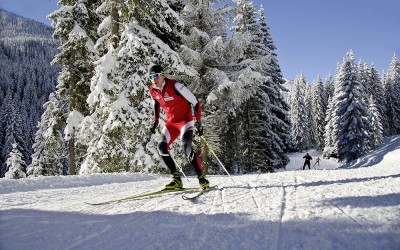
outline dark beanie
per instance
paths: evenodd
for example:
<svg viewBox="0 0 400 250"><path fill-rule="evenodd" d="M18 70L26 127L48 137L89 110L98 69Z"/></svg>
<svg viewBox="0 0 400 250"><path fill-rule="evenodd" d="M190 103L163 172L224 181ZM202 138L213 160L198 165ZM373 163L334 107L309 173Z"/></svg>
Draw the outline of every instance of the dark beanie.
<svg viewBox="0 0 400 250"><path fill-rule="evenodd" d="M163 71L163 70L162 66L158 65L153 65L149 70L149 74L162 73Z"/></svg>

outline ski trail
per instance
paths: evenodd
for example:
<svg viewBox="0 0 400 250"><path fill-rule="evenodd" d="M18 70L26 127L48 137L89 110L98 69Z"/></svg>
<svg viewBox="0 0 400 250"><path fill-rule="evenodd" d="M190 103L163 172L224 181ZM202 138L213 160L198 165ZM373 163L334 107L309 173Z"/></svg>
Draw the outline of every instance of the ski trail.
<svg viewBox="0 0 400 250"><path fill-rule="evenodd" d="M106 225L106 227L102 229L98 232L87 235L85 238L78 240L74 243L68 246L64 246L66 250L79 248L80 245L86 242L94 239L100 237L100 235L105 233L111 230L114 227L111 225Z"/></svg>
<svg viewBox="0 0 400 250"><path fill-rule="evenodd" d="M208 212L208 214L214 214L221 213L225 213L223 193L224 193L224 189L219 190L218 188L215 192L217 193L214 196L214 198L211 207Z"/></svg>
<svg viewBox="0 0 400 250"><path fill-rule="evenodd" d="M286 201L287 195L286 190L282 182L281 184L282 188L282 193L281 200L282 200L280 213L279 218L278 234L277 238L276 249L282 249L281 241L282 229L283 222L283 218L285 215L286 204L287 200Z"/></svg>

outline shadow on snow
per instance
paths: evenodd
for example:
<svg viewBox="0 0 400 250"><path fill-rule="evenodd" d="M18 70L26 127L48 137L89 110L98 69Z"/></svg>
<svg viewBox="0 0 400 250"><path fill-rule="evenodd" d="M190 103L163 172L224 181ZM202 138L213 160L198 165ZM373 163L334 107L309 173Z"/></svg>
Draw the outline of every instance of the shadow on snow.
<svg viewBox="0 0 400 250"><path fill-rule="evenodd" d="M318 220L308 221L304 220L279 222L273 221L259 220L246 214L183 214L175 212L160 211L146 212L133 212L128 214L110 215L87 214L74 212L62 212L16 209L0 211L0 249L4 250L13 249L145 249L290 249L313 249L317 248L330 249L395 249L400 242L396 238L395 233L382 230L373 234L358 224L345 219L332 221Z"/></svg>

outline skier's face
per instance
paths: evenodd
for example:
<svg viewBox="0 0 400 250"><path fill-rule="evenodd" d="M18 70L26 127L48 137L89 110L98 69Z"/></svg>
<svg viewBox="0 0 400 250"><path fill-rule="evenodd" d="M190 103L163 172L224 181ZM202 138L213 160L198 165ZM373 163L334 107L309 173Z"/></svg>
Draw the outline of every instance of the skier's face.
<svg viewBox="0 0 400 250"><path fill-rule="evenodd" d="M161 86L161 85L164 81L164 76L159 73L154 73L156 74L152 74L149 76L149 80L150 80L152 84L157 84L155 85Z"/></svg>

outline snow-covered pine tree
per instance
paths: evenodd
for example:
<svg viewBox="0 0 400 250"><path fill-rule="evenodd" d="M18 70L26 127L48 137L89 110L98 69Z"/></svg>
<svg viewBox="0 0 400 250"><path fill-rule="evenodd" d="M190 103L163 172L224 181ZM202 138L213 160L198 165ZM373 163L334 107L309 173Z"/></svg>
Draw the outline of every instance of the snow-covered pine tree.
<svg viewBox="0 0 400 250"><path fill-rule="evenodd" d="M128 1L124 4L117 5L119 12L120 34L120 40L116 47L109 46L108 52L99 60L91 84L91 91L88 102L92 112L90 116L85 117L81 130L86 131L88 146L87 156L80 172L85 173L119 171L154 171L161 170L158 166L159 158L155 145L147 145L151 135L148 129L152 123L153 117L151 101L148 91L149 82L147 76L148 68L153 64L160 64L171 74L177 74L192 78L196 73L184 65L179 56L174 50L180 45L180 32L182 25L177 13L172 10L165 0L154 0L152 1Z"/></svg>
<svg viewBox="0 0 400 250"><path fill-rule="evenodd" d="M333 125L335 137L334 145L336 146L338 154L340 160L347 162L354 160L365 153L367 141L369 140L368 133L371 128L369 118L368 107L364 101L364 97L361 92L362 90L356 64L354 62L354 56L351 50L346 56L336 75L336 82L334 96L333 119Z"/></svg>
<svg viewBox="0 0 400 250"><path fill-rule="evenodd" d="M393 135L400 134L400 64L396 55L395 54L392 58L387 75L385 86L386 107L387 121L386 120L388 134L389 136Z"/></svg>
<svg viewBox="0 0 400 250"><path fill-rule="evenodd" d="M329 103L329 100L332 96L333 98L334 90L334 82L333 78L331 74L330 74L325 78L324 91L323 97L324 103L324 104L327 110L327 108Z"/></svg>
<svg viewBox="0 0 400 250"><path fill-rule="evenodd" d="M65 143L61 131L63 124L63 112L60 106L60 102L53 92L49 97L49 101L44 104L45 110L38 125L38 129L35 136L35 142L33 145L32 163L27 167L27 174L30 176L35 176L44 175L46 176L59 175L63 174L63 163L66 159L65 150L66 152Z"/></svg>
<svg viewBox="0 0 400 250"><path fill-rule="evenodd" d="M369 150L373 150L378 147L381 143L383 139L383 128L381 120L381 114L380 114L377 102L372 94L370 95L369 104L369 108L371 128L369 135L370 140L368 141L367 148Z"/></svg>
<svg viewBox="0 0 400 250"><path fill-rule="evenodd" d="M255 69L261 73L262 75L267 77L267 81L264 83L269 100L270 106L270 111L269 116L271 120L271 131L269 131L270 135L269 146L265 149L270 155L269 157L273 159L272 166L277 168L286 166L289 160L285 154L292 147L290 135L290 118L289 113L290 107L286 100L285 95L287 95L288 91L284 85L285 84L275 50L276 48L268 25L265 16L265 12L262 4L258 12L259 20L258 22L261 27L261 31L258 36L261 42L262 46L257 46L261 43L255 43L256 51L260 51L260 47L262 48L261 53L264 57L260 57L260 62L255 64L256 65Z"/></svg>
<svg viewBox="0 0 400 250"><path fill-rule="evenodd" d="M243 158L243 164L246 172L251 171L264 170L271 171L273 167L283 167L287 164L288 160L283 153L289 143L289 135L287 130L285 135L280 129L285 127L289 128L289 122L287 115L288 106L285 102L282 93L285 89L283 87L283 80L274 50L275 48L266 22L263 8L258 12L251 1L243 0L238 0L236 9L235 24L232 29L237 35L243 41L241 45L243 52L236 54L236 59L232 60L237 66L236 71L231 72L230 76L232 80L246 87L249 93L253 93L247 99L243 97L243 104L235 110L236 117L233 121L239 125L232 124L231 126L237 131L242 131L242 134L237 134L234 136L239 136L239 144L232 150ZM253 127L253 130L246 130L246 127ZM251 163L257 161L257 165ZM258 150L256 154L254 149ZM255 156L251 155L252 151Z"/></svg>
<svg viewBox="0 0 400 250"><path fill-rule="evenodd" d="M76 145L77 132L78 128L73 124L67 122L70 121L76 121L88 113L88 107L86 100L90 89L88 84L93 74L93 63L96 58L96 53L94 49L94 43L97 39L96 30L98 20L94 11L100 1L72 0L60 0L61 5L60 9L50 14L49 17L53 22L54 32L53 37L59 40L60 46L60 53L56 55L52 63L62 65L62 70L58 79L57 94L67 106L66 115L69 119L65 120L66 125L65 134L65 139L68 143L68 154L69 174L76 174L77 170L75 166L79 166L85 152L85 145Z"/></svg>
<svg viewBox="0 0 400 250"><path fill-rule="evenodd" d="M3 117L1 118L6 120L5 127L4 146L1 152L3 159L7 159L9 155L12 150L14 142L16 144L19 151L22 155L24 164L28 158L28 152L26 144L25 137L23 133L22 124L23 126L22 119L17 103L16 105L13 99L8 104ZM3 163L2 173L2 177L6 171L7 173L7 165ZM26 165L22 165L22 171L25 172L26 170Z"/></svg>
<svg viewBox="0 0 400 250"><path fill-rule="evenodd" d="M23 159L22 153L20 152L18 148L18 144L14 141L14 143L12 143L12 150L9 155L6 161L7 166L8 170L5 174L5 178L10 179L16 179L25 178L26 176L24 169L26 165L25 161Z"/></svg>
<svg viewBox="0 0 400 250"><path fill-rule="evenodd" d="M228 113L224 111L221 105L206 101L216 99L210 98L210 93L217 90L222 78L226 79L228 78L225 72L227 63L226 42L226 31L228 26L228 22L224 15L229 14L230 7L224 6L215 9L214 4L219 1L203 0L189 0L185 6L181 13L181 17L185 24L183 32L183 44L180 49L179 53L184 63L195 68L199 74L197 79L187 83L197 97L202 100L202 121L205 133L204 135L217 153L221 152L220 136L224 135L222 130L225 125ZM210 167L210 172L214 173L218 171L219 167L217 162L210 166L207 165L212 160L208 156L206 146L202 145L201 156L203 167L207 172Z"/></svg>
<svg viewBox="0 0 400 250"><path fill-rule="evenodd" d="M333 96L330 96L328 102L326 113L325 124L324 145L324 149L323 153L324 157L329 158L331 154L336 154L337 156L337 149L334 144L335 140L334 141L333 113L334 104L333 101Z"/></svg>
<svg viewBox="0 0 400 250"><path fill-rule="evenodd" d="M306 118L305 122L305 126L306 130L304 135L306 144L306 149L310 148L315 147L316 142L315 139L315 128L313 123L312 102L312 90L311 86L308 82L306 85L305 98L305 114L304 114Z"/></svg>
<svg viewBox="0 0 400 250"><path fill-rule="evenodd" d="M302 150L306 149L307 143L305 136L307 129L307 125L306 108L305 97L307 85L305 78L303 73L302 73L295 78L293 87L291 91L290 100L290 104L291 132L291 136L294 145L298 150Z"/></svg>
<svg viewBox="0 0 400 250"><path fill-rule="evenodd" d="M371 139L368 143L368 150L372 150L376 148L381 143L383 134L383 128L382 126L383 122L382 118L384 113L385 107L384 93L380 78L374 66L373 65L370 69L367 64L360 61L358 68L361 84L363 88L362 92L364 95L365 102L369 108L371 126L371 130L368 134L370 135Z"/></svg>
<svg viewBox="0 0 400 250"><path fill-rule="evenodd" d="M326 109L324 97L324 86L321 79L319 75L318 75L317 79L312 86L312 114L311 118L313 122L313 126L315 133L315 140L314 138L316 148L320 150L324 148L325 140L325 117Z"/></svg>
<svg viewBox="0 0 400 250"><path fill-rule="evenodd" d="M386 112L384 88L383 89L382 81L376 68L373 64L368 72L369 76L369 92L373 97L376 100L377 110L381 119L382 127L384 123L385 125L385 117Z"/></svg>

